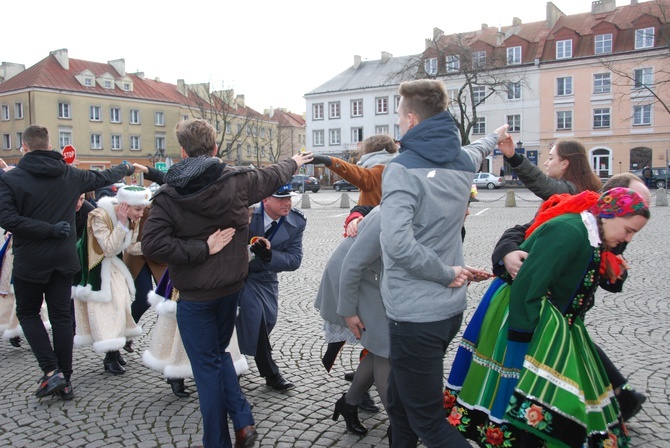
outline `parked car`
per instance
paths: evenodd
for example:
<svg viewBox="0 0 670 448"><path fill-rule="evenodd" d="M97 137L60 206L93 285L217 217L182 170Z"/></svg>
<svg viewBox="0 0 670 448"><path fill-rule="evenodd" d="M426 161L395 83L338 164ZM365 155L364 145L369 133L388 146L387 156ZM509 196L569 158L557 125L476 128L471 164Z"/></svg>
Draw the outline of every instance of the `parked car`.
<svg viewBox="0 0 670 448"><path fill-rule="evenodd" d="M485 187L490 190L499 188L505 186L505 180L503 177L497 176L491 173L476 173L474 180L474 184L478 187Z"/></svg>
<svg viewBox="0 0 670 448"><path fill-rule="evenodd" d="M666 188L666 168L662 167L651 167L652 175L651 188ZM644 181L642 174L642 169L630 171ZM670 173L667 173L667 177L670 177Z"/></svg>
<svg viewBox="0 0 670 448"><path fill-rule="evenodd" d="M315 177L304 175L294 175L291 181L291 186L292 190L302 193L306 191L310 191L315 193L319 191L321 187L318 181Z"/></svg>
<svg viewBox="0 0 670 448"><path fill-rule="evenodd" d="M95 199L96 201L103 197L112 197L116 196L118 189L126 184L123 182L116 182L116 183L103 187L95 191Z"/></svg>
<svg viewBox="0 0 670 448"><path fill-rule="evenodd" d="M343 190L348 191L356 191L359 189L356 186L343 179L342 180L336 181L333 185L334 190L338 192Z"/></svg>

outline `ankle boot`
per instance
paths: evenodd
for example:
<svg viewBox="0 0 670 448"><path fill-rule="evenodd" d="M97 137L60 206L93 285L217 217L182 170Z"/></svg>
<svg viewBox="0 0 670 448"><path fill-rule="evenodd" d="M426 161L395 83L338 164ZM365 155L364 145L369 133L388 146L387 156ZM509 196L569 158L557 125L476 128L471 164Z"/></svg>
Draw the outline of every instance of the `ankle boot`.
<svg viewBox="0 0 670 448"><path fill-rule="evenodd" d="M185 389L184 379L167 379L167 383L171 386L172 392L177 396L181 398L188 397L191 395Z"/></svg>
<svg viewBox="0 0 670 448"><path fill-rule="evenodd" d="M367 434L368 430L359 420L358 415L358 405L351 405L346 403L345 398L346 394L343 394L341 398L336 402L333 416L333 420L337 421L341 413L346 423L347 430L352 433L361 436Z"/></svg>
<svg viewBox="0 0 670 448"><path fill-rule="evenodd" d="M125 369L119 364L118 359L118 351L113 351L111 352L107 352L103 363L105 370L115 375L119 375L125 373Z"/></svg>
<svg viewBox="0 0 670 448"><path fill-rule="evenodd" d="M122 366L125 366L127 363L125 359L121 354L120 351L117 351L115 352L118 363Z"/></svg>

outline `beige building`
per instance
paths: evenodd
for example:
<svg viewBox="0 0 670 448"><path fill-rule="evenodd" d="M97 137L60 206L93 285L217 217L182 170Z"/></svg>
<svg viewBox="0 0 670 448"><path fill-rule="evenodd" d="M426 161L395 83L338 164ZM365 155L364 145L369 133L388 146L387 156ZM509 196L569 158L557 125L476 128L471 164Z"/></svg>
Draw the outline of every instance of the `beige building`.
<svg viewBox="0 0 670 448"><path fill-rule="evenodd" d="M100 63L69 58L67 48L51 52L49 56L27 69L18 64L3 63L0 70L0 156L8 163L16 163L20 157L21 133L30 124L41 124L50 130L53 148L62 148L67 145L75 146L80 168L102 169L126 160L136 163L147 164L158 163L159 168L179 159L179 147L174 134L174 127L181 120L195 117L208 119L219 133L219 156L230 163L264 165L272 161L272 148L278 148L278 122L246 106L242 95L236 97L233 91L211 92L207 84L188 85L180 79L176 85L146 78L143 73L126 73L124 59Z"/></svg>

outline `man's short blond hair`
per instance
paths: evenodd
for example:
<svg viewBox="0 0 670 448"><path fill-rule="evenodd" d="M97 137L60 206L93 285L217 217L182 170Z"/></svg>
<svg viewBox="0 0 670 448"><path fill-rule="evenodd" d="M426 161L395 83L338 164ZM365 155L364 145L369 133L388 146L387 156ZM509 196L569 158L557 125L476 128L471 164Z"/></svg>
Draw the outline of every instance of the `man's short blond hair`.
<svg viewBox="0 0 670 448"><path fill-rule="evenodd" d="M445 111L448 105L448 94L445 86L443 82L436 80L429 80L423 79L400 83L399 92L402 98L402 102L405 112L413 113L421 121L422 121Z"/></svg>

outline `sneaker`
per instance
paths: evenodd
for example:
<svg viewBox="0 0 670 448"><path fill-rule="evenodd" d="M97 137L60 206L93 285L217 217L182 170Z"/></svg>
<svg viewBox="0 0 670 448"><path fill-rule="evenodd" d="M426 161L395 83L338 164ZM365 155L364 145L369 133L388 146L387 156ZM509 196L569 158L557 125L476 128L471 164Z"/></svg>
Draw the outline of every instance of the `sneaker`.
<svg viewBox="0 0 670 448"><path fill-rule="evenodd" d="M70 381L66 381L66 386L62 390L58 392L59 395L62 400L67 401L73 400L75 396Z"/></svg>
<svg viewBox="0 0 670 448"><path fill-rule="evenodd" d="M358 406L361 410L373 413L377 413L381 410L379 407L370 396L369 392L365 392L362 396L359 402Z"/></svg>
<svg viewBox="0 0 670 448"><path fill-rule="evenodd" d="M645 395L626 385L627 386L622 387L616 397L620 407L622 419L627 422L640 411L647 398Z"/></svg>
<svg viewBox="0 0 670 448"><path fill-rule="evenodd" d="M35 393L36 398L41 398L47 396L52 395L64 389L68 385L61 370L57 368L51 376L44 375L38 382L40 385Z"/></svg>

